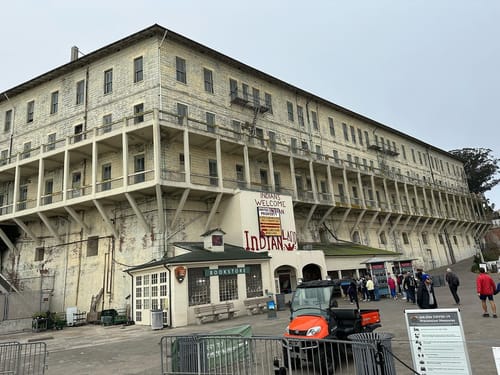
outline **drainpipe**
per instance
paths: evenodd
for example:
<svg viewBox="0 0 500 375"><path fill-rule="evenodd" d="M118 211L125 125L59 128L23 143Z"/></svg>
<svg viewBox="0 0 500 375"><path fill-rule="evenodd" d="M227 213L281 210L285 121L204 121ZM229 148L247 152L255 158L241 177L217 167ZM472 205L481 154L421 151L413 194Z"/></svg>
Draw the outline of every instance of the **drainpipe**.
<svg viewBox="0 0 500 375"><path fill-rule="evenodd" d="M171 309L172 303L172 287L171 270L169 267L169 265L164 264L163 266L166 268L169 274L169 279L168 277L169 283L168 281L169 291L168 305L169 315L169 326L171 329L172 325L172 307Z"/></svg>
<svg viewBox="0 0 500 375"><path fill-rule="evenodd" d="M158 69L159 89L159 108L160 116L161 118L162 108L162 89L161 68L161 47L163 43L166 38L168 31L169 30L165 30L164 34L160 43L158 47Z"/></svg>
<svg viewBox="0 0 500 375"><path fill-rule="evenodd" d="M130 311L131 315L132 315L134 307L134 282L132 274L127 270L123 271L128 274L131 278L131 295L130 293L131 298L130 307ZM131 321L135 321L135 317L133 316L131 316L129 317Z"/></svg>

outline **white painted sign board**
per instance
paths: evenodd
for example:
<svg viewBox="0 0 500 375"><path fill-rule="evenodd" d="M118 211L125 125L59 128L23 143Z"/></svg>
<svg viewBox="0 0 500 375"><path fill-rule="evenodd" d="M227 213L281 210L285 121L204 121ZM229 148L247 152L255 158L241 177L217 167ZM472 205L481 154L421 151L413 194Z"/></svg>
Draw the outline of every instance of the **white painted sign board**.
<svg viewBox="0 0 500 375"><path fill-rule="evenodd" d="M421 375L472 375L459 308L452 309L437 309L405 310L405 315L414 369Z"/></svg>

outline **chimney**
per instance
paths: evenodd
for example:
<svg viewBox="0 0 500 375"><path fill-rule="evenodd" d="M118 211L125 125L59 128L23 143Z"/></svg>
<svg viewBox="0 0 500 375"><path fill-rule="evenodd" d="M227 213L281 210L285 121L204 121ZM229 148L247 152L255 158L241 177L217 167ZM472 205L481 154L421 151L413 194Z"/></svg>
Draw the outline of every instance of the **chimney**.
<svg viewBox="0 0 500 375"><path fill-rule="evenodd" d="M78 59L79 51L77 46L73 46L72 48L71 46L71 62L76 61Z"/></svg>

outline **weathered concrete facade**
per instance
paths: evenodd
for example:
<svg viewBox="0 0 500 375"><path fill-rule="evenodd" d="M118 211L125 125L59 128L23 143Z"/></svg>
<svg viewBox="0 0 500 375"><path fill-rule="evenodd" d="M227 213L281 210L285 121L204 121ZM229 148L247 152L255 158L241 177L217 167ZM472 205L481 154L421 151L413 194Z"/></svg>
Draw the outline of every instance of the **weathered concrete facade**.
<svg viewBox="0 0 500 375"><path fill-rule="evenodd" d="M5 249L1 254L1 273L15 285L21 280L46 274L55 277L52 310L62 310L71 305L88 311L92 297L104 290L99 308L127 306L132 291L130 276L123 272L127 268L169 255L173 242L198 241L201 233L220 225L232 237L240 236L242 228L227 230L221 224L231 225L231 218L222 208L238 191L251 190L291 196L298 243L346 240L403 254L428 268L452 263L477 253L477 243L490 225L484 213L482 200L468 192L462 163L444 151L311 94L155 25L0 94L0 226ZM20 237L7 235L12 227L19 228ZM319 267L331 267L331 259Z"/></svg>

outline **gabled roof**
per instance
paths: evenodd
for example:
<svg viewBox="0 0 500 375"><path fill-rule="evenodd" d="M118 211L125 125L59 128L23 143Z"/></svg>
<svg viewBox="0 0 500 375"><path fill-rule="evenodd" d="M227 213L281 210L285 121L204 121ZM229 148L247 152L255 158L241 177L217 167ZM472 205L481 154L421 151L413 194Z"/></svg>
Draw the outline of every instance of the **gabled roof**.
<svg viewBox="0 0 500 375"><path fill-rule="evenodd" d="M339 242L337 243L303 243L299 245L299 249L318 250L322 250L327 257L329 256L333 257L338 256L353 256L374 256L378 255L391 256L395 257L401 254L396 252L362 245L350 242Z"/></svg>
<svg viewBox="0 0 500 375"><path fill-rule="evenodd" d="M174 243L174 246L190 251L188 253L182 254L174 257L164 258L158 261L149 262L126 270L126 272L166 265L201 263L207 264L225 261L258 260L263 260L265 261L271 259L267 252L255 252L247 251L243 248L227 244L224 245L224 251L217 252L213 252L203 249L203 242L184 242L182 243Z"/></svg>

